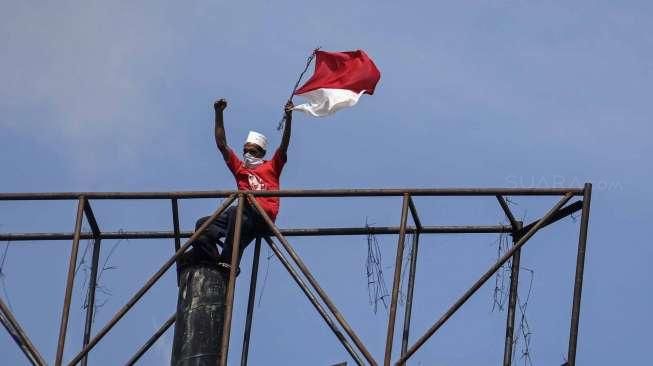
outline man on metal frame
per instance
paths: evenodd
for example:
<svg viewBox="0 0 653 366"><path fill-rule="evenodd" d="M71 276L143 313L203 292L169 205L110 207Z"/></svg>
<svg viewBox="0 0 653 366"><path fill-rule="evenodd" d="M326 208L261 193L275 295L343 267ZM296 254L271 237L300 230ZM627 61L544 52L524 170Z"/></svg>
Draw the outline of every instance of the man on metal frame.
<svg viewBox="0 0 653 366"><path fill-rule="evenodd" d="M250 131L243 147L242 161L227 143L224 126L223 112L227 106L227 100L220 99L214 103L215 117L215 141L218 149L222 155L227 166L235 178L238 190L278 190L280 176L287 159L287 152L290 140L292 121L292 102L288 102L285 106L285 125L280 145L270 160L264 160L268 145L267 137L257 132ZM237 208L233 206L223 212L193 243L193 248L184 259L195 262L201 262L218 265L228 271L230 267ZM246 203L243 210L242 223L238 260L238 264L245 248L261 231L266 231L264 221L250 204ZM268 216L274 221L278 213L280 204L278 197L257 197L256 200ZM196 221L196 230L210 217L206 216ZM216 244L221 247L221 252L217 248Z"/></svg>

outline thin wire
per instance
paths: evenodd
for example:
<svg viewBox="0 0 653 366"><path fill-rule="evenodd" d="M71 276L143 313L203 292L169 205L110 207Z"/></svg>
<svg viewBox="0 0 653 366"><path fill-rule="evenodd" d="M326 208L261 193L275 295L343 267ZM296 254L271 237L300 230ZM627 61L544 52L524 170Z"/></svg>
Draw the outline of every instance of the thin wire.
<svg viewBox="0 0 653 366"><path fill-rule="evenodd" d="M267 253L266 259L267 258L266 270L264 278L258 300L257 307L260 308L262 299L266 286L268 278L270 266L271 259L273 259L274 255L269 248L266 247Z"/></svg>
<svg viewBox="0 0 653 366"><path fill-rule="evenodd" d="M99 267L99 272L97 275L95 286L96 291L102 293L108 297L99 302L99 297L97 297L94 305L93 312L93 316L91 322L93 324L100 309L109 301L109 297L112 296L111 290L105 286L101 284L101 279L102 275L105 271L118 268L117 266L107 266L107 264L117 248L119 244L125 241L129 243L129 239L119 239L111 248L101 267ZM89 304L87 303L88 295L88 287L86 290L86 295L84 299L83 309L87 308ZM121 228L118 232L120 233L124 232Z"/></svg>
<svg viewBox="0 0 653 366"><path fill-rule="evenodd" d="M322 47L320 46L315 48L311 54L308 58L304 69L301 73L293 88L292 92L291 92L287 102L291 102L294 95L303 77L307 71L312 61L315 57L317 51ZM278 131L282 130L285 124L286 117L285 112L278 124L277 129Z"/></svg>
<svg viewBox="0 0 653 366"><path fill-rule="evenodd" d="M86 262L86 257L90 244L90 239L87 239L85 248L82 255L80 260L79 263L78 263L74 273L74 276L76 276L78 271Z"/></svg>
<svg viewBox="0 0 653 366"><path fill-rule="evenodd" d="M499 268L495 276L495 286L493 292L493 301L492 312L496 309L503 312L508 294L506 287L507 278L510 276L512 264L512 258ZM505 233L501 233L495 243L497 243L497 259L501 257L509 248L509 242L508 237Z"/></svg>
<svg viewBox="0 0 653 366"><path fill-rule="evenodd" d="M97 283L99 283L102 275L105 270L114 269L118 267L114 266L106 267L107 264L119 244L124 240L128 241L129 243L129 239L120 239L113 245L108 254L102 266L99 275L98 273ZM117 232L122 233L123 231L122 229Z"/></svg>
<svg viewBox="0 0 653 366"><path fill-rule="evenodd" d="M368 251L366 263L366 272L368 291L368 298L369 302L373 307L374 314L376 314L378 310L378 305L380 301L387 310L388 306L386 300L389 296L389 293L383 273L382 256L379 243L377 237L369 230L367 237L367 247ZM371 228L366 218L366 226L368 230Z"/></svg>
<svg viewBox="0 0 653 366"><path fill-rule="evenodd" d="M532 366L531 348L530 345L532 332L526 313L532 291L534 276L534 270L526 267L520 267L520 270L527 271L530 275L529 285L526 297L524 301L522 301L520 296L518 296L518 307L521 313L520 320L519 333L520 337L513 342L517 343L518 339L522 337L522 343L520 349L521 357L524 361L524 366ZM516 346L513 350L513 354L516 350Z"/></svg>

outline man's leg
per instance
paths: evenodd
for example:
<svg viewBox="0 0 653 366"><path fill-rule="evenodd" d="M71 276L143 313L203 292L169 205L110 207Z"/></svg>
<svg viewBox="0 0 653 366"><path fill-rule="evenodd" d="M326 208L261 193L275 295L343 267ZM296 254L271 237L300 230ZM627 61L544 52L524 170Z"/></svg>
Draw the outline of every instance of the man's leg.
<svg viewBox="0 0 653 366"><path fill-rule="evenodd" d="M205 229L192 244L196 256L203 257L212 261L217 261L219 257L219 252L216 246L220 237L224 237L227 233L231 218L235 216L235 207L229 207L220 215L216 219L216 220ZM198 230L211 216L206 216L197 220L195 230Z"/></svg>
<svg viewBox="0 0 653 366"><path fill-rule="evenodd" d="M237 265L239 265L242 255L245 249L257 235L257 215L248 206L243 210L243 214L241 226L241 233ZM233 245L233 241L235 230L235 222L236 210L234 210L233 214L229 216L228 230L225 238L222 252L219 260L221 263L230 264L231 260Z"/></svg>

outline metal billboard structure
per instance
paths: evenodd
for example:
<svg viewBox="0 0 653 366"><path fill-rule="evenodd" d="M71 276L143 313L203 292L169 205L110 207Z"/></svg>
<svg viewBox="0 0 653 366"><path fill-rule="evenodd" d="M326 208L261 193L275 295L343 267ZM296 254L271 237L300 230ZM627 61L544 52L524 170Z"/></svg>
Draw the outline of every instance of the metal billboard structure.
<svg viewBox="0 0 653 366"><path fill-rule="evenodd" d="M451 188L389 189L347 189L248 191L123 192L0 193L0 201L49 201L62 200L77 201L74 231L70 232L26 233L0 233L0 241L72 240L56 355L55 366L62 365L80 239L94 240L82 350L81 348L67 365L87 364L87 355L98 343L149 290L191 245L193 241L232 203L238 201L233 255L227 290L225 320L222 340L220 366L227 364L235 286L236 265L243 208L247 204L251 205L265 222L269 232L256 239L241 360L241 365L247 364L259 259L262 239L266 242L351 357L358 365L404 365L447 321L473 295L506 263L512 259L505 338L503 366L511 366L519 269L521 249L537 231L581 210L580 230L575 271L567 358L568 365L575 365L592 184L586 183L583 187L571 188ZM289 236L366 235L399 234L398 238L384 356L382 360L375 359L335 305L290 243ZM513 245L454 302L416 342L409 346L409 338L419 239L420 235L433 234L469 234L506 233L512 236ZM174 239L175 252L114 315L100 330L92 335L92 325L99 257L102 239L158 239L162 238ZM399 226L383 227L344 227L279 229L253 198L262 196L285 197L403 197ZM424 226L412 198L417 197L496 197L498 203L510 225ZM92 209L91 203L98 200L170 200L173 231L131 231L105 232L101 231ZM194 232L180 231L178 201L199 198L226 198L221 205L205 223ZM561 198L539 219L525 225L516 219L505 200L509 196L556 196ZM414 235L410 260L400 358L391 360L394 339L405 239L409 233ZM45 365L46 362L5 303L0 298L0 321L30 362L35 365ZM171 316L125 364L133 365L175 321L176 313ZM82 232L82 224L85 216L91 232ZM410 215L415 226L407 224ZM567 204L574 197L579 199Z"/></svg>

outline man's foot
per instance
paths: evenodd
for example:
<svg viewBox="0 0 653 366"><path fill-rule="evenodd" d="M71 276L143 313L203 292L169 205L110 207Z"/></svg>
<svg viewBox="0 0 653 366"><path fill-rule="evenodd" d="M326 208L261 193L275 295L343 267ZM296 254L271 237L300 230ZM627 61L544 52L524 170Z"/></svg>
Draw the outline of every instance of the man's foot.
<svg viewBox="0 0 653 366"><path fill-rule="evenodd" d="M225 270L228 274L230 272L231 268L231 264L229 263L222 262L218 262L218 267ZM237 277L240 273L240 269L239 266L236 270L236 275Z"/></svg>

